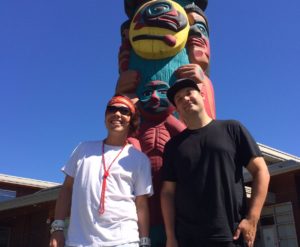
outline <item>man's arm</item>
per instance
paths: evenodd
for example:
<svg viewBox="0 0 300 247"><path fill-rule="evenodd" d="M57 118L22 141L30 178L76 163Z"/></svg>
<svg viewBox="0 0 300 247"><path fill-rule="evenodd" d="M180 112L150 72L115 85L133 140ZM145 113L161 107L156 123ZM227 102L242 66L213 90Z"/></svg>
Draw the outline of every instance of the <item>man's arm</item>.
<svg viewBox="0 0 300 247"><path fill-rule="evenodd" d="M241 232L242 232L243 236L249 247L253 247L255 238L257 225L267 194L268 190L268 186L270 178L269 172L266 163L262 157L256 157L252 158L246 168L249 171L253 178L252 185L252 189L250 202L249 209L247 214L246 219L242 220L239 225L234 236L234 239L238 239Z"/></svg>
<svg viewBox="0 0 300 247"><path fill-rule="evenodd" d="M142 195L136 197L135 202L137 211L138 221L139 234L140 238L144 237L148 237L149 235L150 220L149 215L148 196L149 195Z"/></svg>
<svg viewBox="0 0 300 247"><path fill-rule="evenodd" d="M64 182L60 191L58 198L56 202L55 213L55 220L65 220L65 218L69 215L71 206L72 191L73 187L74 178L71 177L67 175L65 178ZM65 245L64 232L62 231L56 231L52 233L49 246L52 247L62 247Z"/></svg>
<svg viewBox="0 0 300 247"><path fill-rule="evenodd" d="M175 182L171 182L165 181L163 184L161 192L161 205L162 213L164 221L167 239L167 242L166 247L177 247L178 245L175 234L175 205L174 201L175 195L176 184Z"/></svg>

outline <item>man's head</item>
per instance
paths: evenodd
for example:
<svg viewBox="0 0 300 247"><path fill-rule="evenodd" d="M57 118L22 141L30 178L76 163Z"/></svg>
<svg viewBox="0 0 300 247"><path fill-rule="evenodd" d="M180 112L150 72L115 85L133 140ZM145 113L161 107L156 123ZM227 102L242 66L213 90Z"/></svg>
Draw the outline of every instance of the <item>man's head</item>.
<svg viewBox="0 0 300 247"><path fill-rule="evenodd" d="M204 85L198 84L190 79L184 78L176 81L175 82L168 91L167 94L168 98L176 108L176 109L179 114L181 119L189 126L189 122L196 118L201 117L207 115L204 104L204 96L199 87Z"/></svg>
<svg viewBox="0 0 300 247"><path fill-rule="evenodd" d="M105 123L108 130L110 131L127 132L128 137L130 135L132 136L136 131L138 127L139 117L135 106L131 100L127 97L122 95L114 95L110 100L107 105L105 113Z"/></svg>
<svg viewBox="0 0 300 247"><path fill-rule="evenodd" d="M170 102L176 107L175 97L177 93L181 90L186 88L190 88L199 92L200 92L200 90L196 82L191 79L187 78L183 78L175 81L173 85L169 88L167 92L167 96Z"/></svg>

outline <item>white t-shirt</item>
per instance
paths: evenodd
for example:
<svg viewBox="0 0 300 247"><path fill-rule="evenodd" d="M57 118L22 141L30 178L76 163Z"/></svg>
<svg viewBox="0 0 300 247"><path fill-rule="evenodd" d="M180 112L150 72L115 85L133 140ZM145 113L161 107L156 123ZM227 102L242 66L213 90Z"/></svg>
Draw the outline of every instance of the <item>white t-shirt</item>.
<svg viewBox="0 0 300 247"><path fill-rule="evenodd" d="M73 152L70 159L62 169L66 174L74 178L70 222L66 244L71 246L82 247L110 246L139 241L139 237L137 221L137 215L135 203L135 197L142 195L152 195L153 193L150 162L147 156L128 143L109 169L109 175L106 182L105 203L105 210L104 214L99 215L100 198L104 171L102 161L102 141L82 142ZM105 161L107 169L113 160L118 154L122 147L116 146L104 145Z"/></svg>

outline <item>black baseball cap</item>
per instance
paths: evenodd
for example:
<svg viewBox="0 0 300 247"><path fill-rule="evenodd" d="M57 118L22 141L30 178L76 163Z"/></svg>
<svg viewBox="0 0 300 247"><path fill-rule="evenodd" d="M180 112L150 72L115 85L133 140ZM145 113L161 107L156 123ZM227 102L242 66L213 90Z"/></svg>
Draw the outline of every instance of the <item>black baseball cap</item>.
<svg viewBox="0 0 300 247"><path fill-rule="evenodd" d="M176 80L172 86L168 89L167 94L168 99L175 107L174 98L175 96L178 91L182 89L187 87L191 87L200 92L200 90L197 84L194 80L187 78L183 78Z"/></svg>

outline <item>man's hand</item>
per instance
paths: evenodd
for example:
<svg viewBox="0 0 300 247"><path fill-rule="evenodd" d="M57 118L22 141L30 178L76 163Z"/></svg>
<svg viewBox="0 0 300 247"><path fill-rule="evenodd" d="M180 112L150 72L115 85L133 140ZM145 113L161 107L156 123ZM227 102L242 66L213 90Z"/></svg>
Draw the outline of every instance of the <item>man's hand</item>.
<svg viewBox="0 0 300 247"><path fill-rule="evenodd" d="M238 238L241 232L242 232L244 239L248 245L250 247L254 246L254 242L256 233L257 223L260 217L261 211L267 194L270 177L268 169L263 157L253 157L251 159L246 167L252 176L253 180L252 181L252 190L248 213L246 218L241 221L235 234L234 239Z"/></svg>
<svg viewBox="0 0 300 247"><path fill-rule="evenodd" d="M49 246L52 247L63 247L65 246L65 242L64 233L63 231L56 231L54 232L53 232L50 239L50 243Z"/></svg>
<svg viewBox="0 0 300 247"><path fill-rule="evenodd" d="M256 234L257 226L257 220L251 219L243 219L238 226L238 227L233 237L234 240L237 240L240 236L241 232L243 235L243 237L249 247L253 247Z"/></svg>

